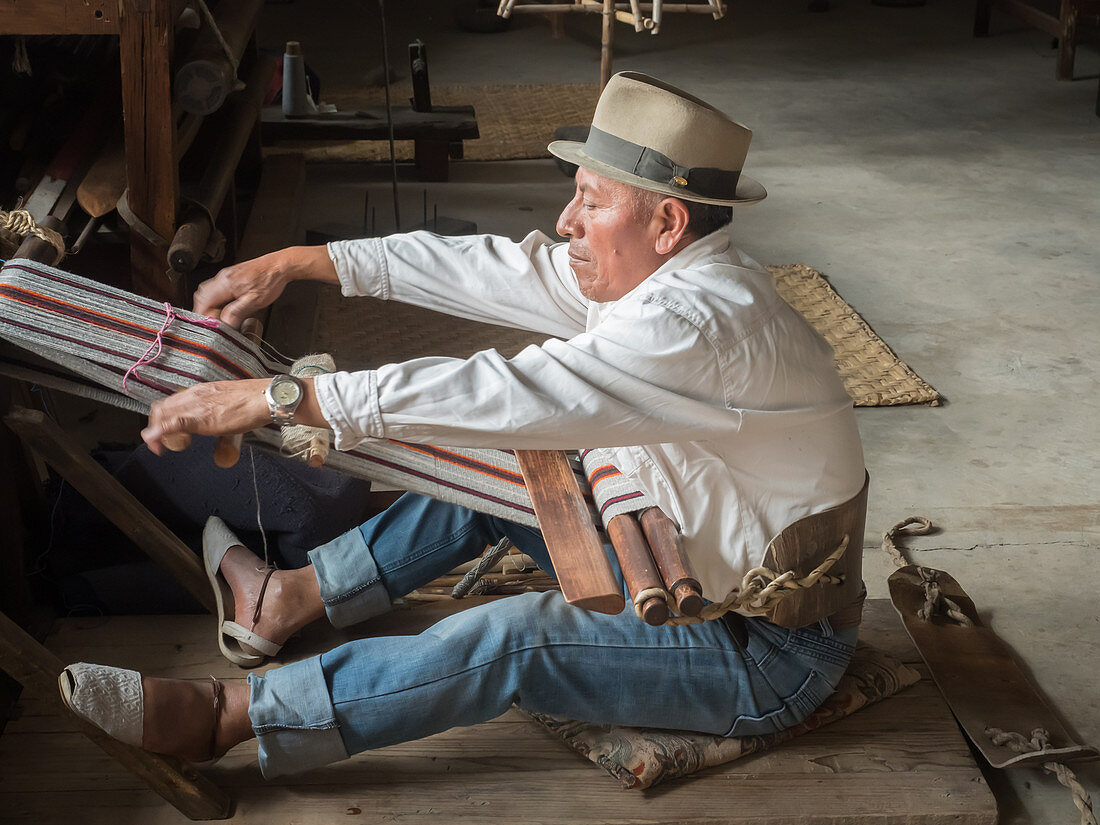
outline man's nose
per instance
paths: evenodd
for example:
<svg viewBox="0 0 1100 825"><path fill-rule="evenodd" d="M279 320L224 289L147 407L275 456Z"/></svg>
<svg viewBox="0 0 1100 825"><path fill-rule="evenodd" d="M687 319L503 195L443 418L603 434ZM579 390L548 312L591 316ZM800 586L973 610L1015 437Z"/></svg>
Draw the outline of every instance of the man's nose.
<svg viewBox="0 0 1100 825"><path fill-rule="evenodd" d="M568 238L578 236L577 228L578 226L576 219L578 198L575 196L564 208L559 217L556 226L556 231L561 237Z"/></svg>

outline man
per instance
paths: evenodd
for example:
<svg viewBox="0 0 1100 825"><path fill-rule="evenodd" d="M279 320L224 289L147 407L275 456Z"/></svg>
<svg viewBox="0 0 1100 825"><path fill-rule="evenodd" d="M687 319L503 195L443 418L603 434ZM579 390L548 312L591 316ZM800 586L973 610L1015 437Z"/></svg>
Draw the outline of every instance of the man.
<svg viewBox="0 0 1100 825"><path fill-rule="evenodd" d="M285 417L334 430L338 450L370 438L508 448L611 447L617 467L636 481L679 526L708 600L722 600L760 560L772 536L802 516L845 502L860 490L865 475L854 415L825 343L777 296L771 277L730 245L724 229L734 204L763 200L764 188L741 172L751 133L712 107L651 77L617 74L601 97L587 142L551 144L551 152L580 166L575 194L558 219L559 245L535 232L518 244L499 237L441 238L424 233L287 250L223 270L196 293L196 309L235 325L276 298L291 279L312 278L340 285L346 296L366 294L559 336L507 360L492 350L465 359L423 358L370 371L319 376L283 396L266 380L197 385L154 406L143 438L158 454L178 434L237 434ZM757 618L737 617L684 627L649 627L627 611L610 617L569 607L556 592L511 597L452 616L417 637L366 638L230 687L156 679L92 666L72 666L63 689L70 706L94 720L119 709L99 707L91 684L117 681L119 694L140 697L116 735L150 749L203 759L256 735L265 776L307 769L353 753L492 718L511 706L588 721L745 735L772 732L798 723L829 695L847 665L857 632L820 622L792 632ZM417 496L406 496L379 517L312 552L310 567L267 575L216 519L207 527L207 568L234 605L236 624L218 629L223 650L241 664L256 664L301 626L322 616L342 627L384 611L396 599L506 536L548 570L552 567L539 531Z"/></svg>

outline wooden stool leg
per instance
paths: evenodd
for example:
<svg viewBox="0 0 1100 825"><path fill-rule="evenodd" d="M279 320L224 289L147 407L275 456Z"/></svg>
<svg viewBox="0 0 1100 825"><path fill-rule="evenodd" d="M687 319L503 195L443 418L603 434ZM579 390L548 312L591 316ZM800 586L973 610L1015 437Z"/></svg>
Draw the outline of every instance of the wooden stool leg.
<svg viewBox="0 0 1100 825"><path fill-rule="evenodd" d="M159 795L192 820L228 819L231 806L231 799L186 761L158 755L122 743L112 738L95 726L72 714L79 730L119 763L143 780ZM71 714L60 701L57 680L64 666L60 659L33 638L4 614L0 612L0 668L23 684L24 688L54 699L59 708Z"/></svg>
<svg viewBox="0 0 1100 825"><path fill-rule="evenodd" d="M17 407L3 419L25 444L47 462L94 506L126 534L152 558L168 570L207 610L214 612L215 605L205 571L194 553L171 531L55 423L41 412Z"/></svg>

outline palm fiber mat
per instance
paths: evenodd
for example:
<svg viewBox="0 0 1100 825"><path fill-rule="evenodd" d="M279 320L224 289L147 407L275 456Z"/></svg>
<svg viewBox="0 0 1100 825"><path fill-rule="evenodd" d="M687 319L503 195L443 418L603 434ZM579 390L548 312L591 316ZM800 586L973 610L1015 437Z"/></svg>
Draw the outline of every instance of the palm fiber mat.
<svg viewBox="0 0 1100 825"><path fill-rule="evenodd" d="M544 84L504 86L441 86L431 88L432 105L473 105L477 118L481 138L464 142L464 158L470 160L507 160L551 157L545 148L559 126L590 124L599 92L599 84ZM266 153L301 152L309 162L389 161L389 146L387 141L287 141L265 149ZM344 110L385 105L383 87L333 86L323 88L322 100ZM392 105L407 105L412 92L411 85L400 84L390 88ZM396 141L396 156L399 161L413 159L413 141Z"/></svg>
<svg viewBox="0 0 1100 825"><path fill-rule="evenodd" d="M427 355L469 356L481 350L494 348L509 357L528 345L542 343L545 335L450 317L422 308L370 298L342 299L336 287L323 287L318 299L312 350L331 353L341 369L364 369ZM793 308L800 312L833 347L837 368L855 405L868 407L913 404L940 405L942 396L908 367L831 286L823 274L803 264L767 267L776 279L779 293Z"/></svg>

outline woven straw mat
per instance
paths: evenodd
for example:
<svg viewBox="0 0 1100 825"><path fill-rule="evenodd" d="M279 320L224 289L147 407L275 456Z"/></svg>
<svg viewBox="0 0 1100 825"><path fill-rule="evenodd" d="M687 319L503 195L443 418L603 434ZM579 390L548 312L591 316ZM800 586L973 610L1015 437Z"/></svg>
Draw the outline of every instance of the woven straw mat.
<svg viewBox="0 0 1100 825"><path fill-rule="evenodd" d="M318 303L313 346L315 351L331 353L342 369L365 369L422 356L435 355L466 357L485 349L493 348L510 357L528 345L541 343L547 336L447 316L413 306L367 298L342 299L336 287L323 287ZM834 349L836 365L856 406L883 406L913 404L940 405L942 396L896 356L894 352L836 292L821 273L803 264L768 267L776 279L778 291L787 302L804 316Z"/></svg>
<svg viewBox="0 0 1100 825"><path fill-rule="evenodd" d="M545 148L559 126L590 124L599 92L598 84L488 86L449 86L432 87L431 94L433 105L473 105L481 138L464 141L464 158L470 160L506 160L551 157ZM302 153L308 162L389 161L388 141L289 141L264 149L268 154L289 152ZM335 86L323 88L322 100L345 110L385 105L383 87ZM410 85L391 86L391 103L407 107L412 91ZM395 148L397 159L407 161L413 158L413 141L396 141Z"/></svg>

